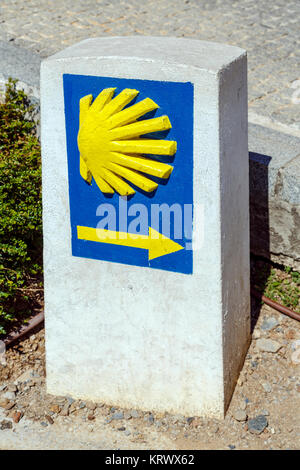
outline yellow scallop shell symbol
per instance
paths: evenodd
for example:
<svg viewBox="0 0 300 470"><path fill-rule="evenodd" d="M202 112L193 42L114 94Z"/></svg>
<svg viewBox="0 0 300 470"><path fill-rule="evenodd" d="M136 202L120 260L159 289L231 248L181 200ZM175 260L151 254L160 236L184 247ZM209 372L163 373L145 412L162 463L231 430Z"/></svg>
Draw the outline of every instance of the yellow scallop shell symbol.
<svg viewBox="0 0 300 470"><path fill-rule="evenodd" d="M138 90L130 89L124 89L114 98L115 88L106 88L94 100L92 95L83 96L80 101L80 114L78 138L78 146L80 153L80 174L90 185L93 177L101 192L113 194L116 190L121 196L133 195L135 191L128 182L147 192L153 192L159 184L144 175L167 179L174 168L166 163L159 162L144 155L164 155L171 156L176 153L176 141L141 138L145 134L172 129L168 116L139 120L145 114L158 108L157 104L149 98L145 99L130 106L126 107L138 94Z"/></svg>

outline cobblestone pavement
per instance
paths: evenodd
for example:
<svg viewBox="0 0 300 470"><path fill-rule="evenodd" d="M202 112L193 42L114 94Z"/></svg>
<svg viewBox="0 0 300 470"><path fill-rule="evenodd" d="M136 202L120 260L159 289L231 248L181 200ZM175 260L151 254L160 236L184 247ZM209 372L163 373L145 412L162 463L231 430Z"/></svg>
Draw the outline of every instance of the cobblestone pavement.
<svg viewBox="0 0 300 470"><path fill-rule="evenodd" d="M60 0L1 0L0 9L0 38L39 53L45 57L83 39L90 37L117 35L150 35L186 37L226 43L239 46L248 50L249 66L249 110L253 113L300 130L300 117L299 22L300 4L299 0L262 0L258 2L254 0L148 0Z"/></svg>

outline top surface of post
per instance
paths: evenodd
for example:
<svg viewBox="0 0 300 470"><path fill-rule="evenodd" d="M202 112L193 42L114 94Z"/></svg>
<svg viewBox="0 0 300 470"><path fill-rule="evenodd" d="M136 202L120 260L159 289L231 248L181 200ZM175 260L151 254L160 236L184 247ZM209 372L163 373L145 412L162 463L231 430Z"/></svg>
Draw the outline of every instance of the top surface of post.
<svg viewBox="0 0 300 470"><path fill-rule="evenodd" d="M63 59L88 57L91 58L119 57L138 60L160 61L167 63L180 64L184 66L194 67L211 71L212 73L216 73L240 57L246 54L245 50L234 46L211 42L181 38L136 36L126 37L115 37L93 38L84 40L49 57L46 61Z"/></svg>

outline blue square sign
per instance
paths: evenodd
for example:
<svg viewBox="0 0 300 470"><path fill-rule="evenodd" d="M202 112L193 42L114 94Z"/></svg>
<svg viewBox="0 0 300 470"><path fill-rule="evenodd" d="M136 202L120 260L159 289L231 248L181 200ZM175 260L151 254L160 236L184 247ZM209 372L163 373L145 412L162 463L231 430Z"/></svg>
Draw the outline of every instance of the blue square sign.
<svg viewBox="0 0 300 470"><path fill-rule="evenodd" d="M193 272L192 228L193 210L193 83L154 81L65 74L63 79L66 128L71 228L72 234L72 255L76 256L188 274Z"/></svg>

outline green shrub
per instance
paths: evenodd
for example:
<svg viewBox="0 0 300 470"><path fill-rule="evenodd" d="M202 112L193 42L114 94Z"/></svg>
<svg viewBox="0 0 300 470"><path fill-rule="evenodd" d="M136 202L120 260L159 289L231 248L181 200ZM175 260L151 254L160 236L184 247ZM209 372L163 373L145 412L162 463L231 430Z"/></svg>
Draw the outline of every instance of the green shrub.
<svg viewBox="0 0 300 470"><path fill-rule="evenodd" d="M5 333L8 327L17 321L23 321L29 315L32 304L32 290L36 289L38 276L41 272L42 257L41 194L41 169L40 146L36 133L36 126L33 118L34 108L30 103L24 92L16 90L16 81L10 80L6 87L5 100L0 106L0 249L0 334Z"/></svg>

